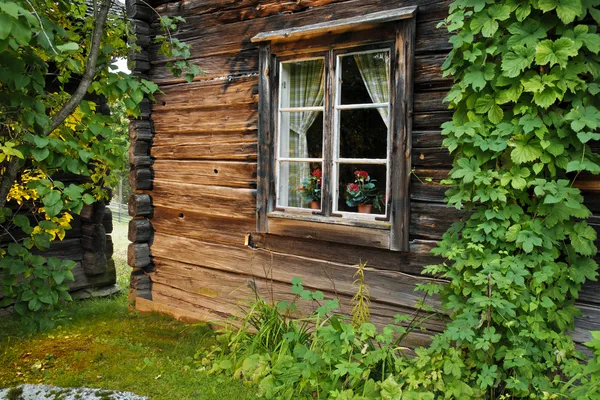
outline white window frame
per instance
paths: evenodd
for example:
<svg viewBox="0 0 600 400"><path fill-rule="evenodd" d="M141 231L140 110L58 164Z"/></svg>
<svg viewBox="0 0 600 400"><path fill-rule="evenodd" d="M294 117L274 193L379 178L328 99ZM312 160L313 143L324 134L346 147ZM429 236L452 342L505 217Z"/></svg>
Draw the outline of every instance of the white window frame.
<svg viewBox="0 0 600 400"><path fill-rule="evenodd" d="M320 56L316 57L308 57L278 61L279 78L278 83L277 115L276 120L275 149L275 202L276 208L290 212L306 214L311 214L316 211L322 211L322 199L318 210L300 207L282 206L279 202L282 197L281 172L282 163L301 162L309 162L320 163L322 171L325 163L323 152L321 158L302 158L282 157L282 144L283 140L281 139L282 125L284 118L282 118L282 114L290 114L294 112L320 111L323 119L325 118L325 105L318 107L282 107L284 90L282 90L282 84L285 76L284 69L285 64L316 60L323 60L323 67L325 70L325 57ZM324 145L325 139L325 133L323 130L322 135L322 145ZM289 139L289 126L288 128L288 141ZM286 191L285 198L289 194Z"/></svg>
<svg viewBox="0 0 600 400"><path fill-rule="evenodd" d="M282 106L285 92L290 88L282 88L285 77L284 64L300 62L320 59L324 61L325 75L325 83L328 79L325 62L326 58L322 56L294 58L278 61L277 66L279 74L277 82L278 88L276 120L274 167L275 171L275 208L283 212L310 215L323 212L323 202L330 201L332 205L330 217L335 217L345 220L368 221L389 220L389 204L391 188L391 120L392 116L391 99L391 87L393 76L388 77L389 95L386 103L341 104L342 74L341 61L342 57L364 54L388 52L390 64L392 52L388 44L367 50L360 50L340 53L334 50L333 55L335 59L335 85L331 88L325 87L324 99L328 97L327 89L332 90L334 99L333 113L328 117L332 119L333 129L331 134L324 129L322 133L322 144L323 152L321 158L298 158L282 157L282 134L283 113L314 111L321 111L325 126L326 110L325 99L322 107L288 107ZM346 110L377 109L387 107L388 111L388 119L386 139L386 158L382 159L373 158L364 159L344 158L340 157L341 115L341 111ZM385 165L386 169L385 196L383 213L367 214L338 210L339 182L339 164ZM326 156L325 151L325 143L328 139L332 141L329 183L330 187L328 199L322 198L319 210L314 209L281 205L280 200L288 194L282 190L281 173L282 163L297 162L321 163L321 171L325 171Z"/></svg>
<svg viewBox="0 0 600 400"><path fill-rule="evenodd" d="M391 49L386 48L352 52L341 54L336 54L335 86L334 121L331 175L331 196L333 204L332 213L341 215L344 218L351 219L374 220L388 217L388 199L390 199L391 169L391 104L391 83L393 76L388 77L388 101L385 103L373 103L342 105L341 100L342 82L343 80L341 62L341 58L361 54L366 54L387 52L389 56L388 58L391 65ZM344 158L340 157L341 117L341 111L346 110L377 109L387 107L388 111L388 121L386 139L386 159L362 159ZM386 174L384 212L380 214L361 214L357 212L338 211L339 186L339 164L386 165Z"/></svg>

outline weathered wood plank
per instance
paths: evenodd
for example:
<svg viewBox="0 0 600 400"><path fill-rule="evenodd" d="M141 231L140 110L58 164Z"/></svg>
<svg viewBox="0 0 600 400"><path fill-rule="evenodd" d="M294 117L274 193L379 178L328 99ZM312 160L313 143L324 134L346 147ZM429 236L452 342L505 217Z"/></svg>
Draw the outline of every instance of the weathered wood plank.
<svg viewBox="0 0 600 400"><path fill-rule="evenodd" d="M299 13L274 15L259 19L229 23L224 25L213 25L201 24L201 20L207 21L205 17L190 17L186 25L178 30L175 34L178 38L186 40L192 47L192 58L221 53L232 53L254 48L256 44L249 42L252 37L262 32L304 26L314 23L336 20L363 15L368 13L396 9L404 5L409 6L431 4L436 3L432 1L414 2L416 1L398 3L378 0L354 0L346 2L342 5L332 4L321 7L315 7ZM435 29L439 20L427 21L419 18L417 32L417 52L434 50L441 51L447 51L450 47L448 43L448 33L443 29ZM156 60L156 46L152 46L151 51L151 57ZM447 9L447 3L443 2L439 10ZM193 30L197 26L202 26L202 30Z"/></svg>
<svg viewBox="0 0 600 400"><path fill-rule="evenodd" d="M453 222L457 221L464 216L464 213L454 208L448 207L444 204L428 203L411 202L411 218L410 229L411 237L440 240L442 236L447 230Z"/></svg>
<svg viewBox="0 0 600 400"><path fill-rule="evenodd" d="M81 246L81 238L74 238L72 239L56 240L50 243L50 248L46 250L41 251L34 247L31 251L35 254L42 255L45 257L56 257L64 260L81 261L83 258L83 250Z"/></svg>
<svg viewBox="0 0 600 400"><path fill-rule="evenodd" d="M423 266L437 263L441 261L438 257L432 256L430 252L437 242L428 240L411 240L409 252L391 252L381 249L343 244L339 243L333 244L327 241L307 239L303 239L267 234L252 234L252 246L275 252L307 257L350 265L366 262L369 267L403 272L415 275L420 275Z"/></svg>
<svg viewBox="0 0 600 400"><path fill-rule="evenodd" d="M150 248L147 243L130 243L128 247L128 251L127 256L128 265L133 268L145 268L151 265L152 261L151 257Z"/></svg>
<svg viewBox="0 0 600 400"><path fill-rule="evenodd" d="M160 180L155 180L152 195L153 205L180 209L182 213L187 210L213 214L219 216L241 218L254 218L256 207L255 190L204 185L187 184Z"/></svg>
<svg viewBox="0 0 600 400"><path fill-rule="evenodd" d="M156 232L154 242L151 247L152 256L160 258L192 264L233 273L258 277L268 277L280 282L289 283L294 276L302 277L306 287L352 296L355 290L352 284L356 267L309 258L249 249L243 246L234 246L210 243ZM371 287L372 300L387 304L412 308L423 296L414 292L415 285L429 279L391 271L369 269L366 273L366 281ZM435 307L439 306L439 301L432 298L427 302Z"/></svg>
<svg viewBox="0 0 600 400"><path fill-rule="evenodd" d="M314 222L297 219L281 218L276 218L270 217L268 233L275 235L287 236L341 243L387 249L390 249L390 233L389 229L377 229L364 227Z"/></svg>
<svg viewBox="0 0 600 400"><path fill-rule="evenodd" d="M436 168L443 169L452 168L454 158L449 153L447 148L423 148L413 147L412 160L413 166L418 167L432 169Z"/></svg>
<svg viewBox="0 0 600 400"><path fill-rule="evenodd" d="M163 112L155 111L152 116L154 123L154 128L157 135L161 133L171 132L175 133L221 132L233 131L236 132L257 129L258 120L257 115L257 107L254 103L247 105L223 107L217 109L201 110L182 110Z"/></svg>
<svg viewBox="0 0 600 400"><path fill-rule="evenodd" d="M107 257L105 251L105 245L101 251L95 249L92 251L84 251L81 263L82 267L86 275L90 276L101 275L106 273L107 269Z"/></svg>
<svg viewBox="0 0 600 400"><path fill-rule="evenodd" d="M190 83L171 85L162 88L162 93L156 95L156 102L153 107L153 112L161 111L174 110L197 109L254 104L258 104L258 81L257 77L242 76L231 80L220 80L202 81Z"/></svg>
<svg viewBox="0 0 600 400"><path fill-rule="evenodd" d="M199 143L164 145L157 145L152 147L151 151L151 155L157 159L182 160L192 160L253 161L257 159L257 145L255 141L245 141L225 143Z"/></svg>
<svg viewBox="0 0 600 400"><path fill-rule="evenodd" d="M255 219L251 218L238 218L222 217L209 213L195 212L189 204L185 209L179 209L159 206L155 208L152 221L152 225L157 232L183 236L211 242L224 243L228 243L240 245L244 245L247 234L255 230Z"/></svg>
<svg viewBox="0 0 600 400"><path fill-rule="evenodd" d="M366 25L376 25L388 22L412 18L416 13L417 6L408 6L405 7L359 15L347 18L318 23L310 25L306 25L279 30L260 33L251 38L251 42L275 41L284 40L295 40L302 38L313 37L319 35L324 35L337 34L342 32L346 32L363 27Z"/></svg>
<svg viewBox="0 0 600 400"><path fill-rule="evenodd" d="M184 183L194 183L218 186L249 188L255 188L257 177L257 165L253 162L215 161L179 160L156 160L153 166L154 175L155 179Z"/></svg>
<svg viewBox="0 0 600 400"><path fill-rule="evenodd" d="M152 200L150 196L146 194L132 194L129 198L128 205L129 215L133 217L138 216L148 216L152 214Z"/></svg>
<svg viewBox="0 0 600 400"><path fill-rule="evenodd" d="M146 243L150 241L152 237L153 233L153 228L151 222L145 218L139 219L133 219L129 221L128 230L128 238L131 242L136 243Z"/></svg>
<svg viewBox="0 0 600 400"><path fill-rule="evenodd" d="M106 270L102 275L87 276L80 262L72 269L75 280L66 282L69 287L69 291L73 291L93 287L100 287L112 285L116 284L116 272L114 263L107 263Z"/></svg>
<svg viewBox="0 0 600 400"><path fill-rule="evenodd" d="M153 185L153 174L151 168L139 168L135 169L132 169L129 174L129 183L133 190L151 190Z"/></svg>
<svg viewBox="0 0 600 400"><path fill-rule="evenodd" d="M131 142L138 141L144 141L148 142L152 140L153 135L151 122L147 120L129 120L129 136Z"/></svg>

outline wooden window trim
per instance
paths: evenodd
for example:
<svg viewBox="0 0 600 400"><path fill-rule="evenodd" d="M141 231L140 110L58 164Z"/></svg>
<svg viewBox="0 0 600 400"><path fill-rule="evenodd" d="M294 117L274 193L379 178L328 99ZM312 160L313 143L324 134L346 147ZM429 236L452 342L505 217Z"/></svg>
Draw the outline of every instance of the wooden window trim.
<svg viewBox="0 0 600 400"><path fill-rule="evenodd" d="M332 203L323 201L322 210L317 212L291 213L275 209L275 184L273 178L275 170L274 143L276 117L274 107L278 102L275 78L279 62L271 51L272 43L293 38L304 39L308 36L315 36L331 33L320 24L290 30L286 35L283 30L256 35L252 40L259 43L259 96L257 202L257 232L388 249L392 251L409 251L409 232L410 210L409 185L410 184L414 54L416 6L344 20L328 22L337 31L355 30L395 20L395 38L391 49L392 81L390 96L393 111L390 123L391 139L391 183L388 204L389 221L377 221L324 216L332 213ZM328 90L324 99L324 136L323 151L324 155L323 170L323 179L330 179L332 135L328 134L333 129L331 116L327 115L334 106L333 90ZM334 69L338 54L343 52L326 51L325 60L326 85L335 85ZM357 43L355 47L344 46L353 52L361 46ZM384 13L390 14L392 19L385 19ZM323 198L330 198L330 193L323 193Z"/></svg>

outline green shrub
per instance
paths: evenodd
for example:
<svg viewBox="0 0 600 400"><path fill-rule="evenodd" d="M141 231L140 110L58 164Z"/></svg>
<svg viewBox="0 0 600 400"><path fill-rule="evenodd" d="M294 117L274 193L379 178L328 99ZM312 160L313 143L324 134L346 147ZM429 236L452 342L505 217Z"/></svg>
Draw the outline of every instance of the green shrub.
<svg viewBox="0 0 600 400"><path fill-rule="evenodd" d="M212 373L226 373L258 385L260 394L266 398L323 398L344 399L399 398L395 395L402 392L401 385L394 379L410 364L405 352L407 348L401 346L402 341L422 319L399 315L395 317L395 324L391 324L378 331L372 323L364 321L357 325L348 318L334 313L338 306L338 300L325 300L322 292L305 290L300 279L294 278L292 288L297 297L291 303L283 302L269 304L259 297L237 322L238 327L227 329L218 337L220 344L207 354L202 353L197 355ZM308 301L314 305L314 310L307 318L291 319L292 313L296 310L298 301ZM364 297L360 311L361 319L365 316L365 305L369 301ZM366 294L360 287L364 284L359 277L359 293Z"/></svg>

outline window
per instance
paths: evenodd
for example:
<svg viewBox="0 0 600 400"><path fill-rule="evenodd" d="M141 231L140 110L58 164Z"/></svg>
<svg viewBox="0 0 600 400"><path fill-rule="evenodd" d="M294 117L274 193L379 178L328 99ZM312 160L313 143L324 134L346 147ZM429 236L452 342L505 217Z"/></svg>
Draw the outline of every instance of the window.
<svg viewBox="0 0 600 400"><path fill-rule="evenodd" d="M412 60L415 8L412 7L259 35L252 39L260 44L259 123L259 171L257 193L257 231L267 233L303 237L404 251L408 250L408 226L409 216L408 185L410 174L410 140L412 97Z"/></svg>

